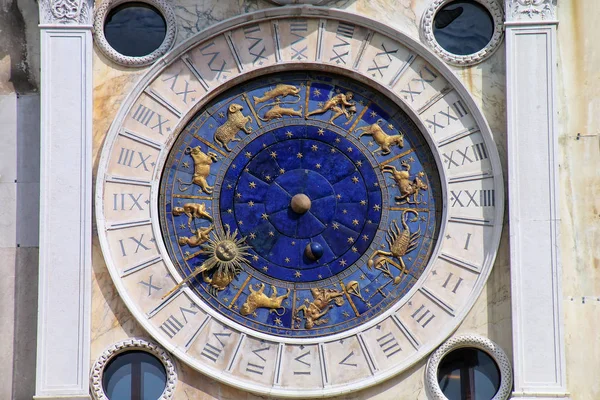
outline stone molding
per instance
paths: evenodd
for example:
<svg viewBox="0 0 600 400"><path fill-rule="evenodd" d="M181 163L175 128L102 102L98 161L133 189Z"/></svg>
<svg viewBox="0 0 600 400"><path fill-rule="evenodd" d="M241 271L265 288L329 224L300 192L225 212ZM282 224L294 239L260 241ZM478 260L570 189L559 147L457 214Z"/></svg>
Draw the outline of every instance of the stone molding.
<svg viewBox="0 0 600 400"><path fill-rule="evenodd" d="M129 67L138 67L150 65L172 48L177 34L177 24L174 10L169 2L165 0L137 0L155 7L162 15L165 20L166 26L166 33L165 38L159 48L147 55L138 57L126 56L116 51L108 42L105 37L104 30L104 26L105 20L109 12L115 7L128 2L133 2L130 0L104 0L97 8L94 15L93 34L96 45L106 57L118 64Z"/></svg>
<svg viewBox="0 0 600 400"><path fill-rule="evenodd" d="M177 374L174 363L168 353L161 347L154 343L141 338L131 338L113 344L102 353L95 362L90 373L90 378L91 392L95 400L109 400L104 391L102 381L105 366L115 357L120 354L129 351L139 350L147 352L158 358L162 363L165 368L167 379L166 386L162 394L158 400L169 400L173 398L175 391L177 380Z"/></svg>
<svg viewBox="0 0 600 400"><path fill-rule="evenodd" d="M525 22L532 21L541 21L554 20L556 17L555 9L557 0L506 0L507 17L507 21L521 21Z"/></svg>
<svg viewBox="0 0 600 400"><path fill-rule="evenodd" d="M91 25L93 2L89 0L41 0L39 4L40 25Z"/></svg>
<svg viewBox="0 0 600 400"><path fill-rule="evenodd" d="M475 348L483 351L489 355L496 363L499 369L500 375L500 386L497 393L491 400L507 400L511 394L513 381L512 368L507 356L503 349L489 339L473 334L468 334L451 338L436 350L430 357L427 363L425 374L425 385L429 400L447 400L438 383L438 368L443 358L454 350L462 348Z"/></svg>
<svg viewBox="0 0 600 400"><path fill-rule="evenodd" d="M320 6L325 5L328 3L332 2L334 0L269 0L273 3L281 6L292 5L313 5Z"/></svg>
<svg viewBox="0 0 600 400"><path fill-rule="evenodd" d="M474 54L464 55L457 55L449 52L439 45L433 34L433 28L434 18L438 11L453 0L433 0L423 14L421 22L421 40L440 57L449 64L457 66L469 66L477 64L483 61L492 55L497 49L502 42L504 31L504 12L500 3L496 0L475 0L488 10L493 19L494 27L494 32L488 44L482 49Z"/></svg>

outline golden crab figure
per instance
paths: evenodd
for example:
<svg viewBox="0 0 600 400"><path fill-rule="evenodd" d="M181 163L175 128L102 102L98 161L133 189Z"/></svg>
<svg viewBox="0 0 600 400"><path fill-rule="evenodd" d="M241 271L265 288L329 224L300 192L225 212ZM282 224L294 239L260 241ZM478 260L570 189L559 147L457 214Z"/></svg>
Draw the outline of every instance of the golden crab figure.
<svg viewBox="0 0 600 400"><path fill-rule="evenodd" d="M225 225L225 232L213 232L207 243L203 244L200 253L209 256L204 262L163 297L166 298L195 277L201 274L204 281L209 284L209 293L216 297L217 293L225 289L241 271L243 263L248 264L248 260L246 257L250 255L247 251L251 247L245 244L246 237L238 237L238 231L231 232L229 225Z"/></svg>

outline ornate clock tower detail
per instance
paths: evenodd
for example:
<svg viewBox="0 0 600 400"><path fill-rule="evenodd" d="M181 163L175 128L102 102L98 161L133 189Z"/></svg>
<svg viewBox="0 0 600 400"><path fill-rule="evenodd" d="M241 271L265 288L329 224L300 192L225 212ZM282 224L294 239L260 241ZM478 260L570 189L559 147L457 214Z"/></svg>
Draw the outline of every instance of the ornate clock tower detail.
<svg viewBox="0 0 600 400"><path fill-rule="evenodd" d="M105 144L98 179L96 202L99 235L109 270L121 297L146 330L169 351L191 366L229 384L252 392L289 397L326 396L366 387L401 372L430 352L456 328L479 294L492 267L501 232L504 199L498 155L483 116L453 74L420 44L369 19L329 9L327 18L312 9L296 8L297 16L290 20L287 7L232 20L189 41L150 70L138 89L126 100Z"/></svg>

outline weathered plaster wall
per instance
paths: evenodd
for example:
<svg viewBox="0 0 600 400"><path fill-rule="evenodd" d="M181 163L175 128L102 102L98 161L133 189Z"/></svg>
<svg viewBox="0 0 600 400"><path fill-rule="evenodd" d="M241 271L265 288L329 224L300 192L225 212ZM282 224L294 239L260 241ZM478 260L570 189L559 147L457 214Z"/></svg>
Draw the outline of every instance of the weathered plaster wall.
<svg viewBox="0 0 600 400"><path fill-rule="evenodd" d="M0 269L2 275L0 289L0 399L31 399L35 389L36 332L37 320L38 211L39 207L39 98L38 90L39 76L39 37L36 2L32 1L2 0L0 4L0 253Z"/></svg>
<svg viewBox="0 0 600 400"><path fill-rule="evenodd" d="M600 138L598 128L600 124L600 50L595 39L599 32L596 18L600 13L600 3L593 0L559 1L558 14L558 72L559 86L558 101L559 107L561 211L561 246L563 266L563 286L567 372L567 381L573 400L600 399L600 386L596 373L600 364L600 341L597 336L600 329L600 228Z"/></svg>
<svg viewBox="0 0 600 400"><path fill-rule="evenodd" d="M488 337L500 345L511 357L510 280L508 261L508 237L506 226L495 265L484 291L456 333L475 333ZM119 298L103 260L96 233L94 231L93 280L92 360L114 342L133 336L148 337L132 316ZM505 169L506 164L505 81L505 58L504 49L501 45L499 50L482 64L469 68L454 68L455 72L470 91L483 111L490 125ZM146 69L129 69L120 67L105 58L96 51L94 58L94 171L96 171L100 151L111 122L115 116L123 99ZM244 13L273 6L270 2L259 0L216 0L205 2L179 0L174 3L179 26L177 43L222 20ZM334 7L368 16L401 30L418 40L421 15L429 3L428 0L340 0L333 3ZM397 399L404 400L426 399L423 383L425 359L408 371L376 387L341 397L339 399ZM254 395L242 393L205 376L177 361L180 381L175 399L229 399L242 400L260 398Z"/></svg>

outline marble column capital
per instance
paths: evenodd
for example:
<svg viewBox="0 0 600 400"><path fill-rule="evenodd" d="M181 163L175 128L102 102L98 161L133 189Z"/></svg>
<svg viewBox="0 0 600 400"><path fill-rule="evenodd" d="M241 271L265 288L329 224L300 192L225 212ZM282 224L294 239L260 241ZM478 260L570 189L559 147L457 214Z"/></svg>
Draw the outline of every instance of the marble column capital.
<svg viewBox="0 0 600 400"><path fill-rule="evenodd" d="M93 21L93 0L39 0L39 7L40 25L64 26L67 27L75 25L79 27L84 26L88 26L91 28Z"/></svg>
<svg viewBox="0 0 600 400"><path fill-rule="evenodd" d="M557 0L505 0L506 22L510 22L535 23L555 21L556 19L556 12Z"/></svg>

